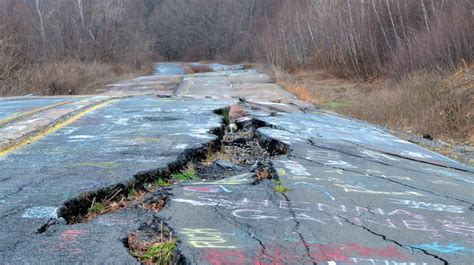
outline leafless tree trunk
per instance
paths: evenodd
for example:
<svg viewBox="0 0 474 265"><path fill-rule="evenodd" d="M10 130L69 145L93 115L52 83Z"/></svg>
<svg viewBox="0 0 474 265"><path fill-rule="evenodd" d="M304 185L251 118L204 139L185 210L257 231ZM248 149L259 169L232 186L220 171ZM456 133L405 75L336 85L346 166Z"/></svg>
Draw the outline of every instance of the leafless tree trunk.
<svg viewBox="0 0 474 265"><path fill-rule="evenodd" d="M40 0L36 0L34 1L36 10L38 17L38 27L41 37L43 43L46 43L47 40L45 27L44 20L44 16L41 11L40 4Z"/></svg>

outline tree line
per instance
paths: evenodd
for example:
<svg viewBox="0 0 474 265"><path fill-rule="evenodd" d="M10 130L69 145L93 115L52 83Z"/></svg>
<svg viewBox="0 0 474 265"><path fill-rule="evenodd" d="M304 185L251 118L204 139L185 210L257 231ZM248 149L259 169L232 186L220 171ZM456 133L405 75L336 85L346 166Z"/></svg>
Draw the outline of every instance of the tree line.
<svg viewBox="0 0 474 265"><path fill-rule="evenodd" d="M328 69L343 76L365 80L381 75L399 77L418 70L441 71L452 70L460 65L472 62L474 37L474 3L470 0L0 0L0 84L12 79L19 70L53 61L74 61L86 63L98 62L110 64L120 63L139 68L153 61L164 60L219 60L233 62L249 61L263 63L272 67L287 70L312 67Z"/></svg>

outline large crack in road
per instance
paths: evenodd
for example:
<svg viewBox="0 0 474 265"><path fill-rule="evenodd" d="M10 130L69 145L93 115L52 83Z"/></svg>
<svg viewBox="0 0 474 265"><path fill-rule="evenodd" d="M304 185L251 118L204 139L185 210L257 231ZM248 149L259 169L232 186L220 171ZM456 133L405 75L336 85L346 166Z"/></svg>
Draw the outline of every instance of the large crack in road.
<svg viewBox="0 0 474 265"><path fill-rule="evenodd" d="M317 109L301 102L274 84L269 77L253 70L219 66L219 71L183 76L178 64L171 64L171 75L141 78L112 85L108 95L122 95L106 107L93 110L69 123L34 139L31 144L17 147L1 158L0 217L0 260L2 264L32 264L55 263L132 264L143 262L189 264L470 264L474 253L472 198L474 169L394 137L379 128ZM21 126L42 113L55 113L56 108L68 108L62 99L46 100L33 98L20 102L28 113L9 122L7 126ZM0 117L13 117L7 113L13 107L7 99L0 102ZM183 79L175 93L179 96L170 96L172 83ZM166 72L166 64L157 68Z"/></svg>

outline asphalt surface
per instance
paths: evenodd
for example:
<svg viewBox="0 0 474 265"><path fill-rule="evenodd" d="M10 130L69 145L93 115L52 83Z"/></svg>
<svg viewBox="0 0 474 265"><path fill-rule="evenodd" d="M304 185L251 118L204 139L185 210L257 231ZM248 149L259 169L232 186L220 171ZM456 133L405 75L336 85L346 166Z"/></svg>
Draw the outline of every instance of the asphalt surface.
<svg viewBox="0 0 474 265"><path fill-rule="evenodd" d="M50 98L26 97L0 100L0 131L8 132L18 129L0 142L0 264L134 264L139 262L130 253L125 241L131 231L153 220L167 223L179 240L178 249L179 263L204 264L474 264L474 224L473 205L474 169L395 137L377 127L320 110L301 102L278 86L266 75L236 66L211 65L217 72L189 75L177 64L158 64L155 76L137 78L111 85L101 96ZM151 197L167 196L168 204L158 213L134 205L113 213L101 215L89 222L68 225L63 218L74 200L103 188L128 185L144 176L156 176L157 170L166 168L182 158L185 153L204 147L219 137L211 132L223 126L223 118L213 111L238 103L260 127L255 131L262 145L270 140L288 147L289 153L272 158L274 174L281 181L265 180L257 182L252 172L213 181L187 181L147 195ZM283 192L275 191L279 185L288 189ZM47 223L47 228L38 232Z"/></svg>

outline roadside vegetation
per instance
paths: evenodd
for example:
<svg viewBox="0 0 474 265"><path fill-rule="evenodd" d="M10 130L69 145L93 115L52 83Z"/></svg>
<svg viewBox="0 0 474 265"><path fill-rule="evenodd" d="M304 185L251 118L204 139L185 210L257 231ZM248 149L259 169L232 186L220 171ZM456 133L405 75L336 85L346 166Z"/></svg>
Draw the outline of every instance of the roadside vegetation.
<svg viewBox="0 0 474 265"><path fill-rule="evenodd" d="M378 79L371 82L360 82L337 77L324 71L311 71L305 70L289 73L277 72L276 77L278 83L301 98L324 108L349 116L387 127L395 130L408 131L421 135L429 135L436 139L440 139L453 143L474 144L474 86L474 68L470 67L462 67L457 71L453 73L416 72L399 81L391 79Z"/></svg>
<svg viewBox="0 0 474 265"><path fill-rule="evenodd" d="M473 70L474 16L472 1L412 0L227 0L98 0L84 1L46 0L42 1L0 0L0 95L22 95L30 93L46 95L90 93L109 82L139 74L151 73L151 62L164 60L185 61L247 62L263 68L288 89L303 99L344 114L400 130L407 130L439 138L473 142ZM205 65L187 69L190 74L210 71Z"/></svg>
<svg viewBox="0 0 474 265"><path fill-rule="evenodd" d="M90 1L76 0L72 1L56 0L27 1L23 0L0 0L0 96L9 96L33 94L38 95L70 95L92 93L109 83L139 75L149 74L152 70L152 61L150 49L150 42L146 40L142 16L138 13L144 11L141 7L144 1L134 1L96 0Z"/></svg>

